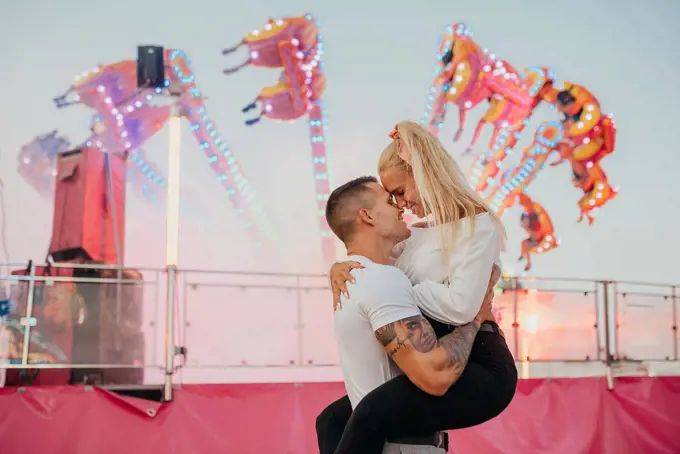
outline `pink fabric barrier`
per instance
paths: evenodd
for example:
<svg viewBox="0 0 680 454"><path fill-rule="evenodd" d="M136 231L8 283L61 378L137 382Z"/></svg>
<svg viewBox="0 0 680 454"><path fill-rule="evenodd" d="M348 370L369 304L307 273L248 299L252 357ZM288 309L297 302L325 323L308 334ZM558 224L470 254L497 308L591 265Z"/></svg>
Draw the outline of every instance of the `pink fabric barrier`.
<svg viewBox="0 0 680 454"><path fill-rule="evenodd" d="M314 424L316 415L328 403L345 392L341 383L310 383L303 384L195 385L185 386L176 391L174 403L160 404L136 398L122 397L102 389L79 387L0 388L0 452L11 454L24 452L45 454L84 453L113 454L125 453L166 454L222 453L245 454L317 454ZM614 392L607 390L605 380L596 378L520 380L516 398L506 412L496 419L474 428L452 432L450 452L484 454L510 453L593 454L611 453L624 454L676 454L680 452L680 377L664 378L626 378L617 380Z"/></svg>

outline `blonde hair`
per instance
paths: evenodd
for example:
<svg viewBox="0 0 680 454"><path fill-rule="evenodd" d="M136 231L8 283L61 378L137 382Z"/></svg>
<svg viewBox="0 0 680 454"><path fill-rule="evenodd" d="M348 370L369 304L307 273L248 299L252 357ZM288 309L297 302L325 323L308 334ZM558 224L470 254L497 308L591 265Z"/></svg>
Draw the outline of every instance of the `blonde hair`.
<svg viewBox="0 0 680 454"><path fill-rule="evenodd" d="M453 250L458 221L467 217L471 222L471 235L474 231L477 211L487 212L501 234L503 242L506 237L505 229L500 219L469 185L461 169L434 134L418 123L410 121L403 121L398 123L391 135L393 139L380 155L377 172L381 173L389 169L397 169L413 176L426 216L432 216L435 224L440 226L447 225L448 229L442 229L442 246L447 257Z"/></svg>

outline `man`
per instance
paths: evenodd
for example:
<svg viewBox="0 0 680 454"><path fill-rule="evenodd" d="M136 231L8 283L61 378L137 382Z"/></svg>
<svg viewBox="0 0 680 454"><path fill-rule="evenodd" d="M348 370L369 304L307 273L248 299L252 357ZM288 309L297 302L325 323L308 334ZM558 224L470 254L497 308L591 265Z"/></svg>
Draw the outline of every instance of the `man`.
<svg viewBox="0 0 680 454"><path fill-rule="evenodd" d="M350 291L351 298L344 301L342 309L335 312L335 324L340 362L349 399L353 409L369 393L403 372L413 384L429 395L443 396L461 375L467 363L477 332L484 321L490 317L490 303L493 296L493 287L500 274L498 269L494 270L482 309L473 322L459 327L453 332L438 339L430 323L420 313L410 281L399 269L388 265L389 255L394 245L410 236L410 231L402 219L403 211L393 203L391 195L371 177L362 177L337 188L329 198L327 208L327 218L332 229L347 246L350 259L360 262L365 268L353 271L357 279ZM413 445L422 445L417 452L428 453L441 452L434 429L429 433L403 440L396 437L389 441ZM322 433L330 426L323 421L322 414L316 422L321 453L333 452L324 445L334 445L331 439L343 433ZM410 392L395 396L394 399L405 398L417 405L419 397ZM383 452L402 452L398 446L389 443Z"/></svg>

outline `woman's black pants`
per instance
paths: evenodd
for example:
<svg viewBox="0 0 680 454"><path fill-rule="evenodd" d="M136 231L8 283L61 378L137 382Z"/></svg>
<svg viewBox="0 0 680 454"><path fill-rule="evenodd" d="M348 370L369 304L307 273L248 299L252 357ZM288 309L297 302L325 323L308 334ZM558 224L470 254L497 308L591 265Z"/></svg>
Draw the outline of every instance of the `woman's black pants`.
<svg viewBox="0 0 680 454"><path fill-rule="evenodd" d="M517 370L511 354L495 323L485 322L494 328L494 332L480 330L477 334L468 363L460 377L444 396L432 396L420 390L404 375L395 378L377 388L364 397L353 412L347 395L332 403L317 416L316 425L320 454L381 454L385 442L407 437L427 437L438 431L466 428L480 424L496 417L508 406L514 396L517 383ZM446 325L430 320L439 337L453 329Z"/></svg>

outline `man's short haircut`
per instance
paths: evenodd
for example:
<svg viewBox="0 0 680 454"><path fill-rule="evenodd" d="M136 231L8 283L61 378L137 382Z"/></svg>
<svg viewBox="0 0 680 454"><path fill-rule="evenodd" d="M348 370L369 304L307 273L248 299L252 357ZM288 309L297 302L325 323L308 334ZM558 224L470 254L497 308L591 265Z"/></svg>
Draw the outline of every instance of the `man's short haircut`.
<svg viewBox="0 0 680 454"><path fill-rule="evenodd" d="M350 181L335 189L330 195L327 202L325 214L329 226L333 232L341 241L346 242L348 238L353 232L354 225L357 213L359 209L372 207L372 200L362 196L365 192L371 189L367 186L372 183L377 183L377 179L372 176L363 176Z"/></svg>

